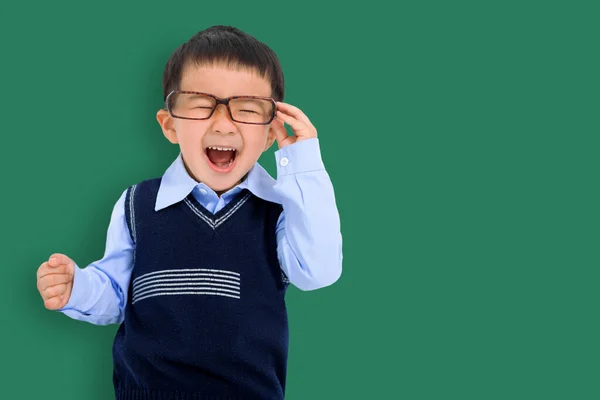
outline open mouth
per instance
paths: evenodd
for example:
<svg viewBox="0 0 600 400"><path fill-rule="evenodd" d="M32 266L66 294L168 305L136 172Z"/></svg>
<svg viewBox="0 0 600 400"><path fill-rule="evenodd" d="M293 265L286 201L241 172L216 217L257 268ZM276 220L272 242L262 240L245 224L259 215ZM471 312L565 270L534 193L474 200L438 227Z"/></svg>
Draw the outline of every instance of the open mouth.
<svg viewBox="0 0 600 400"><path fill-rule="evenodd" d="M205 149L205 153L207 157L209 166L216 172L223 172L223 173L231 171L235 165L235 160L236 160L238 151L235 148L229 147L210 146Z"/></svg>

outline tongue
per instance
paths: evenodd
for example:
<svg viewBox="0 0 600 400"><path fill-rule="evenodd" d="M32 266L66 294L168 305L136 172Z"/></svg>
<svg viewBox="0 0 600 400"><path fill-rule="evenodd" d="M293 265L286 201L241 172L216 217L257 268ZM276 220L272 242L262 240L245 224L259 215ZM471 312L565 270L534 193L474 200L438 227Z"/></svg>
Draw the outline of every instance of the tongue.
<svg viewBox="0 0 600 400"><path fill-rule="evenodd" d="M210 161L214 164L218 166L225 166L233 159L234 153L233 151L224 151L213 149L207 149L207 155Z"/></svg>

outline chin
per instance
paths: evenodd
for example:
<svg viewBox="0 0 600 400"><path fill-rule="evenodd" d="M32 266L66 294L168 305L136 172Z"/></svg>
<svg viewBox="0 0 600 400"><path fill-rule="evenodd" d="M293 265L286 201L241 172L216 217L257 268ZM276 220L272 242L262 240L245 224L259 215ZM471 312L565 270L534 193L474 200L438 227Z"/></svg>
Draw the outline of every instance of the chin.
<svg viewBox="0 0 600 400"><path fill-rule="evenodd" d="M213 177L209 183L206 184L210 186L210 188L216 192L225 192L231 189L240 183L242 179L243 175L239 177L239 174L232 174L232 176L222 177Z"/></svg>

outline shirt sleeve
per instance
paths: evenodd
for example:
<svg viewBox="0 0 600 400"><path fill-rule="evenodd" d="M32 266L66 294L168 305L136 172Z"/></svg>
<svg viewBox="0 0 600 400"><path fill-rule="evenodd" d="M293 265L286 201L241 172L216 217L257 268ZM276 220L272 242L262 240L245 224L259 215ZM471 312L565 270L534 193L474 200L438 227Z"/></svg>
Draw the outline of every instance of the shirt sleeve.
<svg viewBox="0 0 600 400"><path fill-rule="evenodd" d="M282 270L293 285L304 291L313 290L331 285L338 280L342 272L342 239L339 214L337 209L333 186L321 158L318 138L311 138L284 147L275 152L277 167L277 181L274 188L281 198L283 210L279 218L276 230L278 256Z"/></svg>
<svg viewBox="0 0 600 400"><path fill-rule="evenodd" d="M97 325L120 324L124 318L124 309L127 302L128 287L131 275L134 246L130 236L125 217L125 199L127 190L125 190L113 208L108 230L104 258L89 264L85 269L75 265L73 289L68 303L61 309L57 310L74 319L91 323Z"/></svg>

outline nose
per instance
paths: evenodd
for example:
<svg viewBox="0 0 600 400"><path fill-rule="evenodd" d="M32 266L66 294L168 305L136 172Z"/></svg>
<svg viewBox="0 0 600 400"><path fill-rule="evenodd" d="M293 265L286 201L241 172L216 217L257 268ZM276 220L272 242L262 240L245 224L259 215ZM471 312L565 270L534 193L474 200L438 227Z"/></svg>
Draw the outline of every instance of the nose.
<svg viewBox="0 0 600 400"><path fill-rule="evenodd" d="M233 121L232 121L226 106L223 104L218 104L211 119L213 119L213 131L221 133L232 133L236 131L236 126Z"/></svg>

